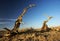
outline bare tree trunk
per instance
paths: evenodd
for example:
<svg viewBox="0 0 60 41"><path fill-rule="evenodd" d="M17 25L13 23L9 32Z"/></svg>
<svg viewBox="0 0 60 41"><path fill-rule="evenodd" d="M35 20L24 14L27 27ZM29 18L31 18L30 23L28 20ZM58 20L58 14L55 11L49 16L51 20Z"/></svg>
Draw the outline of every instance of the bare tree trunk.
<svg viewBox="0 0 60 41"><path fill-rule="evenodd" d="M45 21L44 21L41 31L45 31L49 30L49 29L46 23L53 17L47 17L49 18Z"/></svg>
<svg viewBox="0 0 60 41"><path fill-rule="evenodd" d="M15 25L13 29L11 30L14 32L18 31L19 27L22 22L22 17L24 16L28 9L34 6L33 4L29 5L28 7L24 8L22 13L17 19L15 23Z"/></svg>

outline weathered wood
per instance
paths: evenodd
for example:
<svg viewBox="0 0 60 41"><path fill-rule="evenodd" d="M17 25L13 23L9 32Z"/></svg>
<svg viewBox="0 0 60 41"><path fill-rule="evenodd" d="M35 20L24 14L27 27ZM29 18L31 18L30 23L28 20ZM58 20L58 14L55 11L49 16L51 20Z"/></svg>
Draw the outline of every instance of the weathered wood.
<svg viewBox="0 0 60 41"><path fill-rule="evenodd" d="M22 19L23 17L26 13L28 9L36 5L32 4L30 4L30 5L23 9L23 11L19 17L18 17L16 21L13 29L12 30L13 32L17 32L21 23L22 23Z"/></svg>
<svg viewBox="0 0 60 41"><path fill-rule="evenodd" d="M48 17L48 19L43 22L43 25L41 30L42 32L50 30L49 29L47 24L46 23L53 17Z"/></svg>

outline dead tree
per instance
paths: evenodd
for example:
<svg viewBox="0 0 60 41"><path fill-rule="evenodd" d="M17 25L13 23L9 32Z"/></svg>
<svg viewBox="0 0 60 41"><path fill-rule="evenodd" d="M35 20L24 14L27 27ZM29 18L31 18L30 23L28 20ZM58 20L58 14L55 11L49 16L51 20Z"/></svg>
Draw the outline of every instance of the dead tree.
<svg viewBox="0 0 60 41"><path fill-rule="evenodd" d="M15 25L13 29L12 30L13 32L17 32L21 23L22 23L22 19L25 14L29 8L34 7L32 6L36 6L34 4L30 4L28 7L24 8L22 13L21 14L17 19L15 23Z"/></svg>
<svg viewBox="0 0 60 41"><path fill-rule="evenodd" d="M11 30L7 28L2 28L6 30L7 30L8 34L9 32L10 34Z"/></svg>
<svg viewBox="0 0 60 41"><path fill-rule="evenodd" d="M7 29L9 28L3 28L8 31L10 35L9 34L10 37L16 35L18 32L19 27L22 22L22 19L25 14L29 8L34 7L36 5L34 4L30 4L30 5L23 9L23 11L19 17L18 17L16 21L13 29L11 30Z"/></svg>
<svg viewBox="0 0 60 41"><path fill-rule="evenodd" d="M41 29L42 33L44 31L48 31L49 29L47 24L46 23L53 17L48 17L48 19L43 22L43 25Z"/></svg>

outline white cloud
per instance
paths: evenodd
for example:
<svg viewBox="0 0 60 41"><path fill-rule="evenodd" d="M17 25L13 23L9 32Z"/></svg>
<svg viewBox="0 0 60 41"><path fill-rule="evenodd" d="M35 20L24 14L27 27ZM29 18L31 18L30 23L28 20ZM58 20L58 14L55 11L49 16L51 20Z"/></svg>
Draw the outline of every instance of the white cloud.
<svg viewBox="0 0 60 41"><path fill-rule="evenodd" d="M10 24L11 22L15 22L17 20L15 19L0 19L0 25L3 24Z"/></svg>
<svg viewBox="0 0 60 41"><path fill-rule="evenodd" d="M15 21L17 19L0 19L1 20L8 20Z"/></svg>

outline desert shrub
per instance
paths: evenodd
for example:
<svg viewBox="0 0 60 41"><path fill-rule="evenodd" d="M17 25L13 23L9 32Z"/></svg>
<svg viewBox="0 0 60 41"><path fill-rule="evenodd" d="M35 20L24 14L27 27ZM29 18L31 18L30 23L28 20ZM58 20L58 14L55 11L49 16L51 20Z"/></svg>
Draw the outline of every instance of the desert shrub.
<svg viewBox="0 0 60 41"><path fill-rule="evenodd" d="M29 38L24 41L34 41L34 39L30 37Z"/></svg>
<svg viewBox="0 0 60 41"><path fill-rule="evenodd" d="M18 41L23 41L23 39L18 39Z"/></svg>
<svg viewBox="0 0 60 41"><path fill-rule="evenodd" d="M39 39L35 39L35 41L39 41Z"/></svg>

